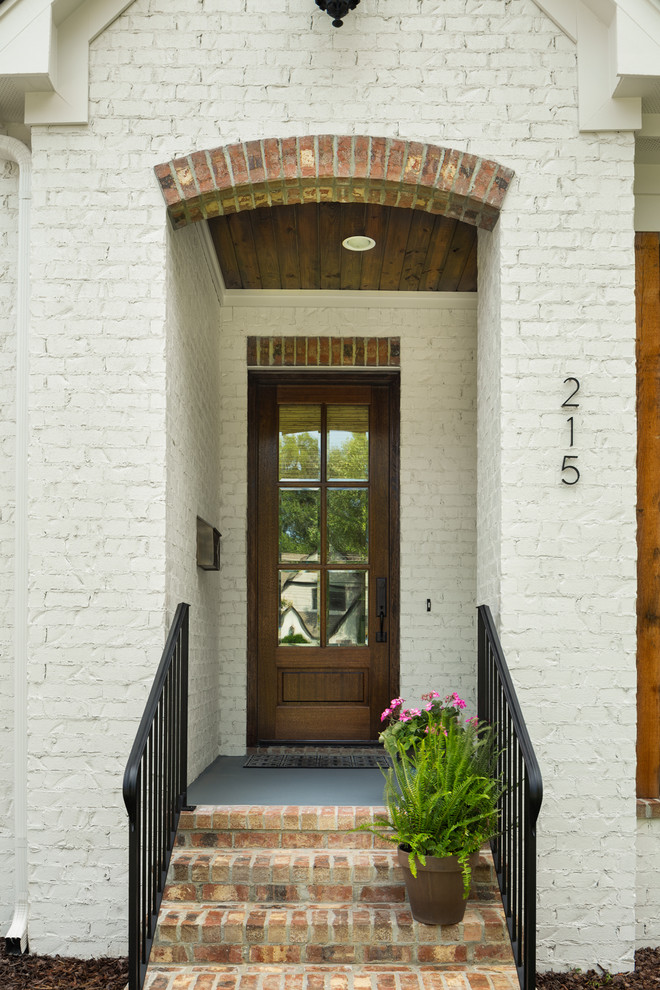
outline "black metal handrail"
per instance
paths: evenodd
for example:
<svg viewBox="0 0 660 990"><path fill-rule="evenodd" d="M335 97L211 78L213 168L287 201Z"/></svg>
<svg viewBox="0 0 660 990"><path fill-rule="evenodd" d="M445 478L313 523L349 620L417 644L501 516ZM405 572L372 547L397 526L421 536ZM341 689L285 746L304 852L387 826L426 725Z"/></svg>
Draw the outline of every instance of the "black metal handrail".
<svg viewBox="0 0 660 990"><path fill-rule="evenodd" d="M489 607L481 604L478 608L478 718L493 726L498 757L498 769L505 787L499 802L499 832L490 842L521 990L534 990L536 975L536 824L543 797L542 777L502 650Z"/></svg>
<svg viewBox="0 0 660 990"><path fill-rule="evenodd" d="M189 605L181 603L177 608L156 675L125 770L123 785L123 796L129 819L129 902L128 906L129 952L129 990L139 990L143 986L180 812L186 803L187 781L188 659Z"/></svg>

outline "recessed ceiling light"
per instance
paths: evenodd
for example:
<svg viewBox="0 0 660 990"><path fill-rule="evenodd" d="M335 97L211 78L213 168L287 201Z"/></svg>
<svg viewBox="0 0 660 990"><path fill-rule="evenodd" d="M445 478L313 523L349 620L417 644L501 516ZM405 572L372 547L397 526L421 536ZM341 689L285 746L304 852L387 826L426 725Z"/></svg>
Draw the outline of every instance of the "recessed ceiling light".
<svg viewBox="0 0 660 990"><path fill-rule="evenodd" d="M370 250L377 244L373 238L363 235L353 235L344 239L342 242L343 247L351 251L362 252Z"/></svg>

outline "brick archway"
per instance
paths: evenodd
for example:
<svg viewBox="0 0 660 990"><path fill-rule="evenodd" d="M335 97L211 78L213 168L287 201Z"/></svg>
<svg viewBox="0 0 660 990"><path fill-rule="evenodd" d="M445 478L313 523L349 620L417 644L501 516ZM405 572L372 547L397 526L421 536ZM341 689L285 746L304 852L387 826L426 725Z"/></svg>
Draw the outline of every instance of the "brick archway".
<svg viewBox="0 0 660 990"><path fill-rule="evenodd" d="M493 230L514 172L496 162L448 148L391 138L356 136L323 135L244 142L195 153L155 167L155 170L174 229L212 217L263 207L314 202L370 203L414 209L442 215L488 230Z"/></svg>

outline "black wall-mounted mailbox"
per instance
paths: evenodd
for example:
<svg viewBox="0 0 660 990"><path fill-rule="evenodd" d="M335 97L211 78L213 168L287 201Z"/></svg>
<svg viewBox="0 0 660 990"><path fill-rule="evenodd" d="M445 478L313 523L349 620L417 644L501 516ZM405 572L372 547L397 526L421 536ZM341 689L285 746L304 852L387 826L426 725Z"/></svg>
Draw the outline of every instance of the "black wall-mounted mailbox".
<svg viewBox="0 0 660 990"><path fill-rule="evenodd" d="M197 566L206 570L219 570L220 556L220 532L202 519L197 516L197 549L196 554Z"/></svg>

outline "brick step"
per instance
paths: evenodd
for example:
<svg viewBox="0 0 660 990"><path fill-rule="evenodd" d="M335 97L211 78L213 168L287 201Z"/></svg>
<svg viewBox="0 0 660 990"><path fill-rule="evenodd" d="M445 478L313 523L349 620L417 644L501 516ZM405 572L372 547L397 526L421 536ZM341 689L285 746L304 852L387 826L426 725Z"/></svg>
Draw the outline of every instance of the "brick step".
<svg viewBox="0 0 660 990"><path fill-rule="evenodd" d="M514 966L454 967L445 969L411 966L328 966L256 965L246 966L196 966L185 969L168 966L149 966L144 990L520 990Z"/></svg>
<svg viewBox="0 0 660 990"><path fill-rule="evenodd" d="M340 850L230 849L226 850L178 848L173 854L164 898L168 901L195 901L230 903L301 903L308 902L403 903L406 897L402 873L396 859L396 850L391 846L384 850ZM472 898L482 901L494 901L497 897L490 851L483 851L478 867L473 870Z"/></svg>
<svg viewBox="0 0 660 990"><path fill-rule="evenodd" d="M344 904L262 905L248 904L223 908L214 904L200 903L163 904L151 957L152 964L173 963L185 964L216 963L366 964L370 963L419 964L435 966L454 966L458 964L511 963L511 953L503 912L498 906L469 901L463 922L450 926L427 926L414 921L407 905L380 906Z"/></svg>
<svg viewBox="0 0 660 990"><path fill-rule="evenodd" d="M391 845L371 833L353 831L358 826L386 813L385 808L377 806L356 807L352 806L199 806L193 810L181 812L176 844L185 848L277 848L300 849L306 848L325 849L388 849Z"/></svg>

